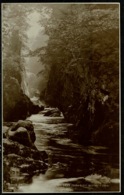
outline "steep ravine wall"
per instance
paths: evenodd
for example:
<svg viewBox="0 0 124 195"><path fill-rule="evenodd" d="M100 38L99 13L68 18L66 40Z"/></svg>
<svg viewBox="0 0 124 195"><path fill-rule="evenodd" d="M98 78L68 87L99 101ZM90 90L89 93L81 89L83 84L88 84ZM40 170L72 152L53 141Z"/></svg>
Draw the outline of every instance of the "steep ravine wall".
<svg viewBox="0 0 124 195"><path fill-rule="evenodd" d="M44 108L43 107L43 106L34 105L31 100L30 101L28 87L26 83L25 71L23 69L23 72L19 72L20 76L21 79L19 80L15 77L10 75L10 77L9 78L7 74L4 74L3 87L3 121L17 121L21 119L23 120L25 119L32 114L36 114L37 113ZM13 68L13 72L15 71Z"/></svg>

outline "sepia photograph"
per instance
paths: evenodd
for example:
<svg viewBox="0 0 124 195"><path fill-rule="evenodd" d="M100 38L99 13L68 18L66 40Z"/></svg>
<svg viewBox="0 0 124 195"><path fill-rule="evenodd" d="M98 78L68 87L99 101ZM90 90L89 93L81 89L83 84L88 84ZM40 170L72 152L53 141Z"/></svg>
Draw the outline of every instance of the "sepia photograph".
<svg viewBox="0 0 124 195"><path fill-rule="evenodd" d="M121 192L121 133L120 124L121 120L120 111L120 49L120 3L2 3L1 9L2 37L2 193L60 193L111 192Z"/></svg>

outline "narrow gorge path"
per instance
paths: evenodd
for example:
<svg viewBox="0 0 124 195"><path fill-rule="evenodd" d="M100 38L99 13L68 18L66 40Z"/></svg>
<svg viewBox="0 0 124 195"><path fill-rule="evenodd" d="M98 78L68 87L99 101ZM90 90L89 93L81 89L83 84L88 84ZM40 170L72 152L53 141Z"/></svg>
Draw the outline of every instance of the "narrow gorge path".
<svg viewBox="0 0 124 195"><path fill-rule="evenodd" d="M29 184L22 184L18 187L20 192L27 192L29 193L34 192L38 193L47 192L71 192L94 191L117 191L119 188L119 168L118 157L114 154L108 155L108 149L104 147L100 146L83 146L75 143L70 139L68 137L68 126L72 125L65 122L63 117L47 117L42 114L37 114L27 118L33 122L35 132L36 136L36 140L35 144L38 150L45 150L49 157L49 164L48 169L45 174L35 175L32 180Z"/></svg>

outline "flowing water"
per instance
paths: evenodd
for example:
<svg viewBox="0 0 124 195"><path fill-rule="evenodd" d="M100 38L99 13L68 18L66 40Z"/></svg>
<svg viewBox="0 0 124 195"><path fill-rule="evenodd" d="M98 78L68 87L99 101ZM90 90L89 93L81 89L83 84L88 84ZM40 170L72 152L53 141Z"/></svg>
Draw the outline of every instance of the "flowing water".
<svg viewBox="0 0 124 195"><path fill-rule="evenodd" d="M70 124L64 122L64 117L45 117L41 114L37 114L27 118L33 122L36 135L36 140L35 144L39 150L44 150L48 153L49 159L49 165L47 170L45 174L36 175L32 179L28 184L22 184L18 187L20 192L36 193L51 192L49 193L56 192L85 192L90 191L88 192L107 191L119 191L119 169L118 154L110 154L107 148L100 146L83 146L75 143L68 138L68 127Z"/></svg>

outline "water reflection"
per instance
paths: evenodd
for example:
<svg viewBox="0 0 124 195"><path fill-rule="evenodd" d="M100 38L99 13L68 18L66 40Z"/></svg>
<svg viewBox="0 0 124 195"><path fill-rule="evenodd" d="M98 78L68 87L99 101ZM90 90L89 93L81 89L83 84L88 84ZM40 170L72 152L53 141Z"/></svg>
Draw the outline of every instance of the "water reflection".
<svg viewBox="0 0 124 195"><path fill-rule="evenodd" d="M45 174L41 174L33 177L33 179L31 183L27 185L23 185L19 186L19 191L24 192L42 192L68 192L97 191L119 191L119 164L118 159L119 159L117 154L110 154L108 149L104 147L100 146L82 146L78 144L73 143L67 136L67 126L70 124L63 123L63 118L59 117L44 117L41 115L32 115L30 119L33 121L35 129L36 137L36 145L39 150L44 150L48 153L49 159L49 167Z"/></svg>

